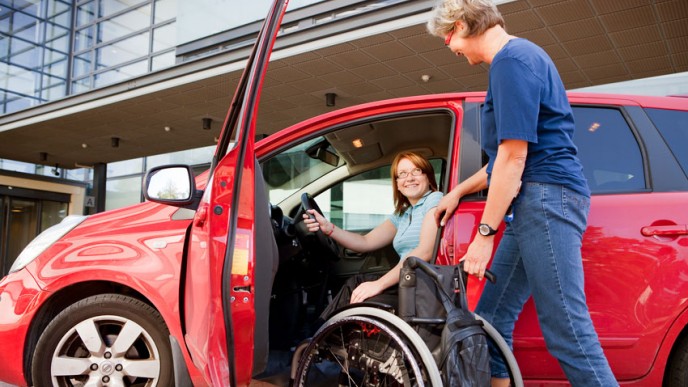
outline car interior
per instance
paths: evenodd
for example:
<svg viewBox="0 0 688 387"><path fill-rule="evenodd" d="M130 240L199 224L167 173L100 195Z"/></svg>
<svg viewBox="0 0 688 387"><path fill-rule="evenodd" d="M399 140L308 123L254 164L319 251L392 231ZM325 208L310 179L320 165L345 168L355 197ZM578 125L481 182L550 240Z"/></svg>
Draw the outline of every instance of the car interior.
<svg viewBox="0 0 688 387"><path fill-rule="evenodd" d="M445 111L435 111L381 117L327 129L297 144L292 143L259 161L269 204L270 220L277 247L278 263L269 304L269 360L263 374L255 377L283 385L274 378L282 377L290 365L291 353L300 342L312 336L317 326L313 325L321 312L348 277L358 273L384 273L398 263L399 258L391 246L375 251L363 253L344 249L322 233L309 233L303 223L304 206L313 206L338 227L352 232L367 233L393 213L393 190L389 165L399 151L416 151L431 160L441 192L445 189L454 116Z"/></svg>

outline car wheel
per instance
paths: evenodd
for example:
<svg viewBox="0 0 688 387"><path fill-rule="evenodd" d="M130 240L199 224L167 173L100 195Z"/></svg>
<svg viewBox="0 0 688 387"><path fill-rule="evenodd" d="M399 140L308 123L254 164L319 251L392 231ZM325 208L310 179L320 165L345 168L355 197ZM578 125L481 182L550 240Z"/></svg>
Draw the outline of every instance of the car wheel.
<svg viewBox="0 0 688 387"><path fill-rule="evenodd" d="M89 297L72 305L57 315L41 335L34 353L31 370L33 384L37 386L84 386L88 385L135 386L173 386L172 361L168 330L159 313L148 305L134 298L115 294L106 294Z"/></svg>
<svg viewBox="0 0 688 387"><path fill-rule="evenodd" d="M688 385L688 335L684 335L682 339L679 342L674 353L670 357L665 379L664 386L671 387L682 387Z"/></svg>

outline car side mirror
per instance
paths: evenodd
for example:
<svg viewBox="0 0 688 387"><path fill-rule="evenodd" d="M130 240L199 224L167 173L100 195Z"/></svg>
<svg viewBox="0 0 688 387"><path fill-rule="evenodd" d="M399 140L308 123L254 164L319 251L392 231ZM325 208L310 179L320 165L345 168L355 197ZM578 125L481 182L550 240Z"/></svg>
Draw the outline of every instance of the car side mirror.
<svg viewBox="0 0 688 387"><path fill-rule="evenodd" d="M195 181L192 169L187 165L166 165L164 166L154 167L147 172L144 179L143 191L145 199L153 202L180 207L195 209L197 208L202 192L196 189Z"/></svg>

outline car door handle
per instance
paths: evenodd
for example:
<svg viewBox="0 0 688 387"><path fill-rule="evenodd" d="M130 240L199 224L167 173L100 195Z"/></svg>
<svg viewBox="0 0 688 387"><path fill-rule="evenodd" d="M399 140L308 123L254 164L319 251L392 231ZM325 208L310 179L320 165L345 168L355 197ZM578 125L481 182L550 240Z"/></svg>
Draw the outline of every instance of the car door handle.
<svg viewBox="0 0 688 387"><path fill-rule="evenodd" d="M641 232L642 236L669 236L688 235L688 225L664 225L660 226L650 226L642 227Z"/></svg>

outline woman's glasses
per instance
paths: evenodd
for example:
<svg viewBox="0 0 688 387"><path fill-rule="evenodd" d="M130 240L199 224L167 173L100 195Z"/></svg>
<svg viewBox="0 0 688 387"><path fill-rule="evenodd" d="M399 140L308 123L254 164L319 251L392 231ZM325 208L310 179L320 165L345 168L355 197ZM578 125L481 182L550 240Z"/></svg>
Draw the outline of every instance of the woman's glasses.
<svg viewBox="0 0 688 387"><path fill-rule="evenodd" d="M405 179L411 175L412 176L419 176L424 173L423 172L420 168L415 168L410 171L402 171L397 174L397 180L401 180Z"/></svg>
<svg viewBox="0 0 688 387"><path fill-rule="evenodd" d="M453 34L455 30L455 28L452 28L450 32L449 32L445 38L445 46L449 46L450 43L453 36Z"/></svg>

